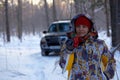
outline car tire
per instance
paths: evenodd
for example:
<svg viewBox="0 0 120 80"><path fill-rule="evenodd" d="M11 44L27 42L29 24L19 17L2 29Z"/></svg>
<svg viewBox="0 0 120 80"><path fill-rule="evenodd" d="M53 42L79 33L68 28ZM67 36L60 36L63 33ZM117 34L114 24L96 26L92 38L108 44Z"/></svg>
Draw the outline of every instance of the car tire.
<svg viewBox="0 0 120 80"><path fill-rule="evenodd" d="M49 54L50 53L42 50L41 53L42 56L48 56Z"/></svg>
<svg viewBox="0 0 120 80"><path fill-rule="evenodd" d="M49 54L49 52L45 52L45 56L48 56Z"/></svg>

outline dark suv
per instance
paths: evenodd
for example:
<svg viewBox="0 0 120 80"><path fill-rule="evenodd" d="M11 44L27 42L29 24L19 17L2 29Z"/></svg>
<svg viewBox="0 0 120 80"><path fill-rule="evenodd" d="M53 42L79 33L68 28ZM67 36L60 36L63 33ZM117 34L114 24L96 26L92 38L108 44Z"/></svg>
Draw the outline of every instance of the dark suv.
<svg viewBox="0 0 120 80"><path fill-rule="evenodd" d="M67 39L66 33L71 31L72 29L70 25L70 21L66 20L68 21L57 21L52 23L49 27L48 31L43 31L44 35L44 38L43 36L40 42L41 52L41 54L44 56L50 55L48 54L51 52L59 53L60 49L61 40L62 41Z"/></svg>

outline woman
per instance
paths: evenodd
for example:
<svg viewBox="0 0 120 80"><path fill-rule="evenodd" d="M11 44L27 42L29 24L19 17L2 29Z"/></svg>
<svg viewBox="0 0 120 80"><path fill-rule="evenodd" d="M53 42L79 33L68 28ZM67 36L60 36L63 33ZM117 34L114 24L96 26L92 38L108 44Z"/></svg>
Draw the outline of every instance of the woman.
<svg viewBox="0 0 120 80"><path fill-rule="evenodd" d="M102 40L97 39L98 36L96 31L95 31L93 27L93 23L89 18L84 15L81 14L76 16L71 20L72 25L73 23L74 31L71 33L69 33L69 39L65 41L61 49L60 65L63 70L68 70L68 79L71 80L108 80L112 78L113 78L115 70L115 61L114 57L109 51L104 41Z"/></svg>

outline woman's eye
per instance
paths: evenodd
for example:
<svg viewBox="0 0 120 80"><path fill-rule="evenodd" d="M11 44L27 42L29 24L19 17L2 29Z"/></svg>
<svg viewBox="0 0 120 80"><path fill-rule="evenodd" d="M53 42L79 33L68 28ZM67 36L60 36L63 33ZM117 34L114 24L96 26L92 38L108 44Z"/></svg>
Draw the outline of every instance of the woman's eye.
<svg viewBox="0 0 120 80"><path fill-rule="evenodd" d="M83 25L82 27L85 28L87 27Z"/></svg>

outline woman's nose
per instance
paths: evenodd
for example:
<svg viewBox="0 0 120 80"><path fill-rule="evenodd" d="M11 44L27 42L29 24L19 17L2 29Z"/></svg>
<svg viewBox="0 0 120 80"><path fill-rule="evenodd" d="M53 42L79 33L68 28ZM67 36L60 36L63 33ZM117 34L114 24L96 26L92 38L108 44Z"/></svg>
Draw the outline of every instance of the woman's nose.
<svg viewBox="0 0 120 80"><path fill-rule="evenodd" d="M79 29L82 30L83 30L83 26L79 26Z"/></svg>

